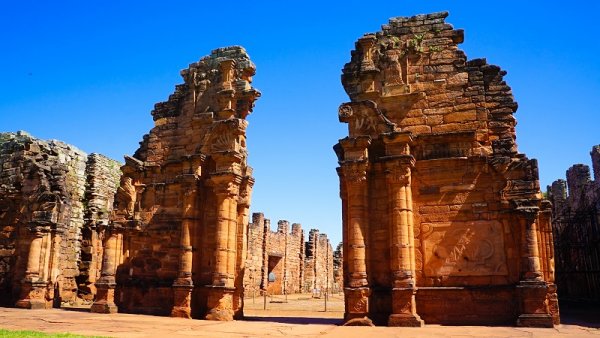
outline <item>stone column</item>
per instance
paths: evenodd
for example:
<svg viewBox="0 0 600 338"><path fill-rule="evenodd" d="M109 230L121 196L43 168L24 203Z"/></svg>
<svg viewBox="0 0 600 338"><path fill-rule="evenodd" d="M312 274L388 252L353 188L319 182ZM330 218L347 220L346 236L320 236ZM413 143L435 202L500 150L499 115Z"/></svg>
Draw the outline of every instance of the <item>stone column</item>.
<svg viewBox="0 0 600 338"><path fill-rule="evenodd" d="M208 298L207 303L208 313L205 319L212 320L233 320L233 292L236 290L233 283L235 270L231 270L231 258L235 264L235 252L231 252L230 248L236 237L235 232L233 242L229 238L230 230L234 227L231 222L237 223L237 202L240 180L238 176L234 174L216 174L211 179L216 198L217 216L214 242L215 246L214 267L212 285L208 286ZM235 214L232 215L232 203L235 208ZM233 259L230 255L234 255Z"/></svg>
<svg viewBox="0 0 600 338"><path fill-rule="evenodd" d="M247 247L249 216L249 212L252 190L255 180L251 177L252 171L251 167L247 167L240 189L239 198L237 205L237 241L236 245L237 255L237 259L235 267L235 280L234 284L235 288L233 303L234 315L235 320L243 318L244 296L244 280L245 268L247 257L248 247Z"/></svg>
<svg viewBox="0 0 600 338"><path fill-rule="evenodd" d="M16 302L15 306L19 308L38 309L42 309L46 308L46 293L48 284L43 275L43 268L41 265L42 257L44 254L43 245L44 247L44 239L48 240L49 235L49 229L41 228L37 227L33 232L33 237L30 244L27 263L27 269L25 273L25 277L21 283L21 298Z"/></svg>
<svg viewBox="0 0 600 338"><path fill-rule="evenodd" d="M521 233L522 249L521 247L522 269L521 280L517 286L521 301L521 314L517 321L517 326L538 327L553 327L552 317L550 315L546 300L548 289L547 283L543 279L543 275L540 264L539 253L537 221L539 211L538 207L530 206L517 208L519 213L518 217L521 227Z"/></svg>
<svg viewBox="0 0 600 338"><path fill-rule="evenodd" d="M368 162L365 158L365 160L353 162L342 163L343 179L345 185L347 208L347 231L348 253L344 255L348 263L348 274L349 280L344 290L345 294L346 307L345 320L347 322L353 319L367 317L369 310L368 302L370 294L367 275L366 258L366 254L368 227L368 184L367 180Z"/></svg>
<svg viewBox="0 0 600 338"><path fill-rule="evenodd" d="M388 321L388 326L403 326L418 327L423 326L423 321L416 312L416 305L415 298L416 290L414 253L414 238L412 204L411 177L411 168L414 164L414 158L409 155L400 155L386 163L386 179L390 190L391 212L389 233L390 237L390 268L392 275L392 312Z"/></svg>
<svg viewBox="0 0 600 338"><path fill-rule="evenodd" d="M193 288L192 271L192 262L193 258L191 237L197 217L196 207L198 184L196 176L191 174L185 176L182 181L185 186L182 198L183 204L183 210L180 239L180 247L181 253L178 277L173 284L174 304L171 313L171 317L191 318L191 297Z"/></svg>
<svg viewBox="0 0 600 338"><path fill-rule="evenodd" d="M118 229L113 226L105 231L104 250L103 255L101 276L95 284L97 289L96 299L91 307L90 311L96 313L114 313L118 312L118 308L115 303L116 272L120 259L122 244L122 235Z"/></svg>

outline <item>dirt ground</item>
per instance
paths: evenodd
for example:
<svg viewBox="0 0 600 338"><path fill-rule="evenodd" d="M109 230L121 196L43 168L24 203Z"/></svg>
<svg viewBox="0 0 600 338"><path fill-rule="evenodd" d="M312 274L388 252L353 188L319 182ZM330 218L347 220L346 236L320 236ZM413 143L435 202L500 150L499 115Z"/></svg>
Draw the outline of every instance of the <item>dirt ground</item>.
<svg viewBox="0 0 600 338"><path fill-rule="evenodd" d="M247 297L245 305L246 321L220 322L129 314L93 314L82 308L39 310L27 310L8 308L0 308L0 327L5 329L20 330L33 330L49 332L68 332L76 334L121 337L317 337L340 337L347 338L358 337L362 338L371 337L483 337L487 338L504 337L600 337L600 309L594 308L570 309L565 307L563 324L553 329L505 327L427 325L422 328L356 327L338 326L343 317L343 298L339 295L328 296L326 313L324 298L313 298L309 295L300 294L287 296L275 296L267 298L267 310L264 310L264 297Z"/></svg>

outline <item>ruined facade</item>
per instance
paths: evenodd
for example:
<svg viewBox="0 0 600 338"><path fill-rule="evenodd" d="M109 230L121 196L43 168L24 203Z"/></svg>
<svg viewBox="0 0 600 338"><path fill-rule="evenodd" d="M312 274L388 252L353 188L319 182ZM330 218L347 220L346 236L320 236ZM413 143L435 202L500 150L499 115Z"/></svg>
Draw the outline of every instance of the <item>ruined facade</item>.
<svg viewBox="0 0 600 338"><path fill-rule="evenodd" d="M537 162L518 152L515 140L515 120L513 116L517 108L509 86L502 80L506 72L482 59L468 60L457 45L463 42L463 32L444 22L447 12L394 18L377 33L365 35L359 39L348 63L343 67L342 82L350 100L339 107L339 120L348 124L349 135L341 140L334 148L338 156L343 219L346 320L347 324L368 324L371 320L377 324L396 326L420 326L424 323L459 324L512 324L549 327L558 322L558 308L554 284L550 223L550 204L543 201L539 186Z"/></svg>
<svg viewBox="0 0 600 338"><path fill-rule="evenodd" d="M81 281L95 277L94 272L82 272L81 267L86 266L93 268L94 261L98 261L98 255L88 256L90 241L86 239L91 235L89 217L106 217L112 209L112 197L120 176L119 163L97 154L87 155L76 148L56 140L42 141L22 132L14 133L0 133L0 299L1 305L28 308L46 308L67 303L76 303L79 295L86 294L93 298L93 290L84 291L79 285Z"/></svg>
<svg viewBox="0 0 600 338"><path fill-rule="evenodd" d="M246 269L246 274L244 278L244 284L246 291L256 294L262 290L270 294L288 294L301 292L304 281L304 259L305 255L304 246L304 233L300 224L293 223L290 230L289 221L279 220L276 232L270 230L270 219L265 219L263 213L253 213L251 222L248 226L248 249ZM275 278L274 282L269 280L269 274Z"/></svg>
<svg viewBox="0 0 600 338"><path fill-rule="evenodd" d="M341 241L336 248L333 253L333 277L334 281L332 293L333 292L335 293L343 291L343 278L344 274L343 269L343 244Z"/></svg>
<svg viewBox="0 0 600 338"><path fill-rule="evenodd" d="M310 230L307 242L301 224L293 223L290 230L289 221L279 220L276 232L270 230L270 220L265 218L263 213L253 213L252 220L248 227L248 249L244 287L248 294L257 294L265 291L270 295L276 295L318 291L323 292L334 288L333 267L333 252L326 234L321 234L315 229ZM274 279L269 281L269 275Z"/></svg>
<svg viewBox="0 0 600 338"><path fill-rule="evenodd" d="M600 144L592 148L591 155L594 179L590 176L590 169L587 165L577 164L569 168L566 172L566 181L561 179L554 181L548 189L548 196L553 206L553 219L552 224L554 236L554 243L556 271L556 283L558 287L558 294L560 299L600 303Z"/></svg>
<svg viewBox="0 0 600 338"><path fill-rule="evenodd" d="M250 85L256 69L243 48L237 46L217 49L181 72L184 83L176 86L175 91L166 102L158 103L152 113L155 127L144 138L134 155L126 157L120 184L115 197L115 208L108 225L103 227L103 258L100 278L96 281L97 295L91 309L95 312L129 312L224 320L229 320L242 315L243 301L243 271L246 258L246 228L251 191L254 182L251 168L247 165L246 130L248 124L245 119L252 110L254 101L261 94Z"/></svg>
<svg viewBox="0 0 600 338"><path fill-rule="evenodd" d="M310 229L305 251L306 255L305 271L304 278L305 291L310 291L321 294L334 289L333 266L333 250L329 240L326 234L320 234L319 230L315 229Z"/></svg>

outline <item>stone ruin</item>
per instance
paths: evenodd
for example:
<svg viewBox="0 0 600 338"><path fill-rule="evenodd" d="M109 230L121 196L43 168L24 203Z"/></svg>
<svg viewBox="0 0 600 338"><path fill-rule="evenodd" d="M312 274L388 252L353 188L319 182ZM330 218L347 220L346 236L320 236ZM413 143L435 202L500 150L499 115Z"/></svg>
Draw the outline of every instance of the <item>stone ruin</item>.
<svg viewBox="0 0 600 338"><path fill-rule="evenodd" d="M510 88L503 79L506 72L482 59L467 60L465 53L456 46L464 40L463 32L446 23L447 12L394 18L377 33L364 35L357 42L350 61L343 68L342 83L351 100L339 106L339 120L348 124L348 135L333 148L338 156L343 218L345 293L345 320L347 324L386 324L392 326L421 326L425 323L469 325L498 324L550 327L559 322L558 307L552 265L550 221L551 205L543 200L539 185L537 162L517 151L514 113L518 109Z"/></svg>
<svg viewBox="0 0 600 338"><path fill-rule="evenodd" d="M344 274L343 271L343 244L341 241L337 246L333 253L333 273L334 285L335 287L334 292L343 291L343 284L344 286L343 279Z"/></svg>
<svg viewBox="0 0 600 338"><path fill-rule="evenodd" d="M105 313L119 311L126 312L224 320L239 318L243 315L243 271L246 258L246 226L248 222L250 197L253 184L252 169L247 164L246 132L248 115L260 93L250 85L256 68L242 47L219 48L181 72L184 83L176 86L175 91L166 102L158 103L152 113L154 125L133 156L126 156L121 181L115 197L115 207L109 224L104 227L104 252L100 279L96 280L97 295L91 311Z"/></svg>
<svg viewBox="0 0 600 338"><path fill-rule="evenodd" d="M40 141L23 134L0 134L0 303L29 308L43 308L81 299L94 302L90 311L105 313L116 311L223 320L243 317L244 287L264 286L269 270L279 269L285 283L272 287L285 292L337 282L343 273L347 324L381 324L393 326L422 326L424 322L446 324L508 324L550 327L560 322L554 278L550 203L541 197L537 163L517 151L514 114L518 106L502 77L507 73L483 59L468 60L458 46L464 34L445 22L446 12L393 19L378 32L360 37L342 74L342 83L351 100L339 107L339 120L348 124L348 135L333 148L338 156L344 240L334 258L328 239L312 230L306 245L300 225L281 221L275 234L261 215L247 229L253 179L247 162L246 119L260 93L250 86L255 67L242 47L219 48L181 72L184 80L170 97L152 111L154 126L133 156L126 156L120 173L115 162L98 155L89 155L58 141ZM588 186L575 179L565 211L588 204ZM566 217L556 201L568 201L563 192L552 191L559 227L582 222Z"/></svg>
<svg viewBox="0 0 600 338"><path fill-rule="evenodd" d="M244 280L244 288L247 295L265 294L272 295L280 295L307 292L325 292L339 289L341 285L336 284L333 275L334 271L333 264L334 260L332 248L325 234L321 234L315 229L310 230L307 242L300 224L292 223L290 232L289 222L284 220L278 222L277 231L270 231L270 220L265 218L263 213L253 213L252 220L248 227L248 249ZM276 280L269 281L270 274Z"/></svg>
<svg viewBox="0 0 600 338"><path fill-rule="evenodd" d="M330 292L336 289L334 282L333 274L334 270L333 265L333 249L326 234L320 234L318 229L310 229L305 251L306 257L305 265L304 282L305 291L310 291L320 295L324 292Z"/></svg>
<svg viewBox="0 0 600 338"><path fill-rule="evenodd" d="M107 224L113 197L120 176L119 163L98 154L87 155L79 149L56 140L45 141L37 139L23 132L13 133L0 133L0 305L28 308L46 308L67 303L75 304L80 299L92 299L102 253L97 230L99 225Z"/></svg>
<svg viewBox="0 0 600 338"><path fill-rule="evenodd" d="M589 165L577 164L569 168L566 172L566 181L561 179L555 181L548 188L548 197L552 203L553 209L553 217L552 228L554 235L554 242L556 273L556 282L560 299L600 303L600 144L593 147L590 153L592 161L594 178L592 181Z"/></svg>

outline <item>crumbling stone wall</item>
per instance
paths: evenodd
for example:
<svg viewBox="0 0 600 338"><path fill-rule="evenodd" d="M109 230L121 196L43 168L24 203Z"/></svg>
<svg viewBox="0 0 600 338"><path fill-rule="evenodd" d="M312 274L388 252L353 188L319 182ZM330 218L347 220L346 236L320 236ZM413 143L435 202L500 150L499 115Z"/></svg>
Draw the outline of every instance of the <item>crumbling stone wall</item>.
<svg viewBox="0 0 600 338"><path fill-rule="evenodd" d="M84 214L88 212L90 206L87 194L97 188L95 184L86 184L88 156L79 149L56 140L45 141L37 139L23 132L16 133L0 133L0 222L2 226L0 241L0 298L4 306L16 306L28 308L44 308L52 306L60 306L61 302L75 303L78 296L78 287L76 279L80 276L80 263L82 256L82 230L84 226ZM108 211L112 208L112 203L105 206ZM90 155L90 159L100 155ZM108 196L113 193L107 190Z"/></svg>
<svg viewBox="0 0 600 338"><path fill-rule="evenodd" d="M290 226L289 222L285 220L279 220L276 232L270 230L270 219L265 219L263 213L253 213L253 222L248 225L248 251L244 281L244 286L247 292L255 294L261 291L276 295L296 293L301 292L303 284L304 266L304 234L301 224L295 223ZM276 279L269 282L269 274Z"/></svg>
<svg viewBox="0 0 600 338"><path fill-rule="evenodd" d="M311 229L306 243L306 247L305 279L305 292L312 292L320 295L326 292L332 292L334 283L333 272L333 250L326 234L320 234L319 229Z"/></svg>
<svg viewBox="0 0 600 338"><path fill-rule="evenodd" d="M79 274L77 278L79 297L86 302L93 301L96 291L94 284L100 276L102 257L102 228L108 225L109 217L113 208L114 196L119 184L121 175L120 163L97 153L93 153L88 156L86 168L86 183L84 224L81 235L81 253L79 263Z"/></svg>
<svg viewBox="0 0 600 338"><path fill-rule="evenodd" d="M121 180L115 198L115 209L103 233L103 257L101 277L96 281L97 295L91 311L104 313L118 311L154 314L222 320L229 320L243 315L243 275L246 258L246 227L253 183L252 170L247 164L246 129L248 124L245 119L252 110L255 99L261 94L250 85L256 68L242 47L234 46L215 50L181 72L184 83L176 86L175 91L166 102L156 104L152 114L154 125L133 156L126 156Z"/></svg>
<svg viewBox="0 0 600 338"><path fill-rule="evenodd" d="M561 179L555 181L548 188L548 195L553 207L552 229L554 234L554 242L556 273L556 280L559 298L564 299L591 302L600 302L600 144L593 147L590 153L592 161L594 180L591 179L590 169L587 165L577 164L569 168L566 172L566 181Z"/></svg>
<svg viewBox="0 0 600 338"><path fill-rule="evenodd" d="M344 243L340 242L333 253L333 273L334 283L332 292L338 292L343 291L343 275L344 277L343 268L343 244Z"/></svg>
<svg viewBox="0 0 600 338"><path fill-rule="evenodd" d="M333 251L326 234L319 234L318 230L312 229L306 242L301 225L297 223L292 224L290 231L289 221L280 220L276 231L271 231L269 219L264 218L264 213L253 213L253 222L248 225L248 251L244 281L244 286L247 292L254 294L265 291L269 294L287 294L303 292L324 291L332 290L335 284L333 262ZM269 274L276 279L269 281Z"/></svg>
<svg viewBox="0 0 600 338"><path fill-rule="evenodd" d="M393 18L379 32L365 35L359 39L348 63L343 68L342 83L351 101L340 106L338 113L340 121L348 124L348 135L334 147L339 160L343 221L346 321L352 323L373 322L393 326L422 326L423 322L449 324L497 324L516 323L523 326L552 326L559 319L552 267L552 253L546 249L552 242L550 227L550 205L541 199L537 162L517 152L514 112L518 109L510 88L503 79L506 72L482 59L468 60L458 46L465 39L462 31L445 22L448 12L432 14Z"/></svg>

